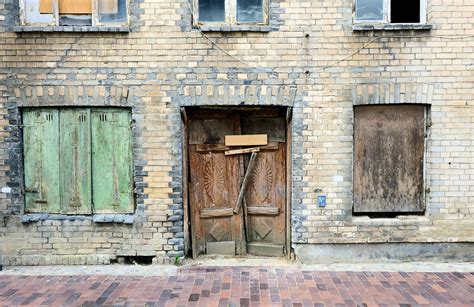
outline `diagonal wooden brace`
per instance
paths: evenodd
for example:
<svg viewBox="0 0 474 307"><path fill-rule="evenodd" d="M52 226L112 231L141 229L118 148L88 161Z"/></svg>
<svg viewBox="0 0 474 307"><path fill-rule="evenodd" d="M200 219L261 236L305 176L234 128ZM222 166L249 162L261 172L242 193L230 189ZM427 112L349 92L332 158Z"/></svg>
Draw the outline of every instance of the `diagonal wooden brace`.
<svg viewBox="0 0 474 307"><path fill-rule="evenodd" d="M252 152L252 154L245 174L244 177L238 197L236 204L233 210L233 212L237 214L240 210L240 208L242 204L244 196L250 177L252 171L258 154L258 152Z"/></svg>

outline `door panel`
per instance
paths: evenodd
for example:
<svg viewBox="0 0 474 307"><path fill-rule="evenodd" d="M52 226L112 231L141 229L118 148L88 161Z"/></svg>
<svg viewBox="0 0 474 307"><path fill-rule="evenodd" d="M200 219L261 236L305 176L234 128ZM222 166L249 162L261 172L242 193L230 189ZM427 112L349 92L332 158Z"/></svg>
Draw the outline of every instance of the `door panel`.
<svg viewBox="0 0 474 307"><path fill-rule="evenodd" d="M278 150L264 150L259 153L256 163L251 175L251 180L246 193L246 198L247 216L248 220L247 227L249 242L249 253L261 255L283 255L283 248L285 244L285 222L286 178L285 166L286 156L286 145L283 143L278 143Z"/></svg>
<svg viewBox="0 0 474 307"><path fill-rule="evenodd" d="M282 256L284 252L286 233L286 127L283 117L278 116L281 112L271 113L266 112L262 118L253 111L236 111L200 110L191 114L188 126L189 130L189 189L193 256L206 253L231 254L231 255L248 252L257 255ZM228 147L224 145L224 137L231 134L268 134L272 143L266 146L261 146L253 169L250 173L250 180L244 195L244 201L238 213L233 212L249 162L250 154L225 155L225 151L243 147Z"/></svg>

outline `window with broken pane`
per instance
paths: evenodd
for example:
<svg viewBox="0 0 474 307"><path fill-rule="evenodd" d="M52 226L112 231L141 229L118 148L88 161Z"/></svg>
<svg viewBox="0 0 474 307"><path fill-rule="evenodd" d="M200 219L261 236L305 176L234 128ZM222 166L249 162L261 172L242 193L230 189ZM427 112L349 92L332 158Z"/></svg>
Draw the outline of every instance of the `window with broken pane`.
<svg viewBox="0 0 474 307"><path fill-rule="evenodd" d="M214 24L232 25L245 24L266 24L267 20L268 2L270 0L194 0L194 7L195 21L199 22L199 24L207 24L205 23Z"/></svg>
<svg viewBox="0 0 474 307"><path fill-rule="evenodd" d="M355 0L354 17L356 22L369 23L379 22L384 23L405 23L409 24L418 23L426 23L426 0Z"/></svg>
<svg viewBox="0 0 474 307"><path fill-rule="evenodd" d="M67 26L95 26L118 25L125 25L128 21L128 0L19 0L22 7L22 25L44 25ZM94 11L93 7L97 7Z"/></svg>

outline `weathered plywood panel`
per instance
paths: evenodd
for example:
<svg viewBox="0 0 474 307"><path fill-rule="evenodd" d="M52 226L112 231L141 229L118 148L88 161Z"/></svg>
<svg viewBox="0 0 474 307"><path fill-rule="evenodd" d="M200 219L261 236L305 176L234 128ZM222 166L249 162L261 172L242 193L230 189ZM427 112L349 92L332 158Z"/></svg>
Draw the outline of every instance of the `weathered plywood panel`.
<svg viewBox="0 0 474 307"><path fill-rule="evenodd" d="M92 0L59 0L59 13L62 14L92 14Z"/></svg>
<svg viewBox="0 0 474 307"><path fill-rule="evenodd" d="M134 209L133 194L133 174L132 151L132 145L130 121L130 114L128 110L100 109L92 110L92 165L93 173L92 180L94 189L93 196L94 211L102 213L132 213Z"/></svg>
<svg viewBox="0 0 474 307"><path fill-rule="evenodd" d="M23 117L24 165L25 187L25 206L27 212L35 212L60 213L60 196L59 163L60 159L59 148L59 114L57 110L51 109L36 109L34 110L24 110Z"/></svg>
<svg viewBox="0 0 474 307"><path fill-rule="evenodd" d="M198 144L224 144L225 140L225 135L233 134L234 130L232 121L227 120L223 119L206 119L202 120L189 120L189 144L193 145Z"/></svg>
<svg viewBox="0 0 474 307"><path fill-rule="evenodd" d="M53 0L40 0L39 7L39 9L41 14L49 14L53 13Z"/></svg>
<svg viewBox="0 0 474 307"><path fill-rule="evenodd" d="M354 213L385 213L408 212L424 212L423 189L424 130L425 120L424 122L425 107L421 105L380 105L378 106L359 106L354 109L355 120L354 187Z"/></svg>
<svg viewBox="0 0 474 307"><path fill-rule="evenodd" d="M91 142L90 119L90 109L64 109L60 111L60 175L61 207L61 212L67 214L91 214Z"/></svg>
<svg viewBox="0 0 474 307"><path fill-rule="evenodd" d="M277 117L273 118L263 117L243 117L242 120L242 134L268 134L268 142L286 142L286 121L284 117Z"/></svg>

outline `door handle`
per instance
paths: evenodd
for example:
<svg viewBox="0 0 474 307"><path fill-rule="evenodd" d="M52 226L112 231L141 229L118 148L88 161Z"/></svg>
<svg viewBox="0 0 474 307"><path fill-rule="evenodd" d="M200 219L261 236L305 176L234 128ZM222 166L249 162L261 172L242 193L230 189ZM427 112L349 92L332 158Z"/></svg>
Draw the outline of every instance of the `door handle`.
<svg viewBox="0 0 474 307"><path fill-rule="evenodd" d="M34 188L25 188L25 192L28 193L39 193L38 189Z"/></svg>

